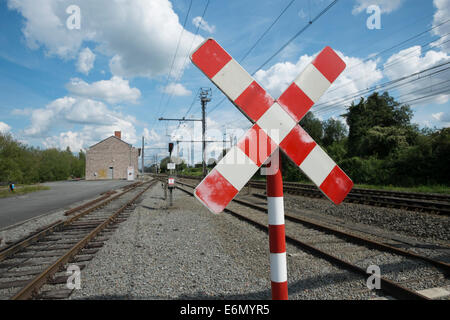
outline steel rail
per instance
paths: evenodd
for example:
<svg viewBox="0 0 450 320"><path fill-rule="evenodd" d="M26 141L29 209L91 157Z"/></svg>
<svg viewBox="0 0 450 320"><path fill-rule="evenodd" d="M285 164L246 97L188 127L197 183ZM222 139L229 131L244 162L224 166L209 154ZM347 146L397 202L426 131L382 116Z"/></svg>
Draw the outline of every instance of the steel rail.
<svg viewBox="0 0 450 320"><path fill-rule="evenodd" d="M65 211L64 215L67 216L72 214L76 212L89 207L97 203L110 197L111 195L110 193L106 193L100 197L76 207L69 210Z"/></svg>
<svg viewBox="0 0 450 320"><path fill-rule="evenodd" d="M395 247L357 235L349 232L345 232L329 226L307 219L297 217L287 213L285 213L285 219L302 224L320 231L328 232L349 240L352 242L358 243L372 248L397 254L410 258L420 259L421 260L431 264L442 270L446 277L450 277L450 264L445 262L433 259L410 251ZM268 208L235 198L233 201L267 214L267 209ZM181 182L178 183L194 189L194 186Z"/></svg>
<svg viewBox="0 0 450 320"><path fill-rule="evenodd" d="M157 182L157 180L152 180L146 188L117 210L114 213L76 244L60 258L49 267L31 281L11 298L13 300L23 300L30 299L37 294L39 289L45 284L50 281L52 276L65 264L73 257L77 255L88 243L104 229L121 213L130 205L134 202L145 192Z"/></svg>
<svg viewBox="0 0 450 320"><path fill-rule="evenodd" d="M421 200L417 200L406 198L399 198L366 194L358 194L354 192L350 192L344 200L347 203L356 203L382 207L393 207L412 211L427 212L444 215L450 215L450 204L439 202L432 202ZM287 193L319 198L323 198L323 195L319 190L307 189L300 187L291 187L287 186L283 188ZM263 190L262 184L255 187Z"/></svg>
<svg viewBox="0 0 450 320"><path fill-rule="evenodd" d="M125 191L106 200L90 208L67 220L63 221L58 221L52 224L48 227L41 231L32 234L7 247L3 248L0 252L0 262L4 260L8 257L28 246L42 238L71 224L76 221L82 217L99 208L105 205L132 190L142 184L140 181L139 183L135 183L133 187L129 187Z"/></svg>
<svg viewBox="0 0 450 320"><path fill-rule="evenodd" d="M428 257L420 255L410 251L398 248L351 233L342 231L307 219L293 216L289 214L285 214L286 219L295 222L300 223L321 231L330 232L340 237L346 238L352 242L358 243L372 248L393 253L407 257L419 259L429 263L442 270L446 277L450 276L450 264L442 261L432 259ZM235 202L252 208L262 212L267 212L267 208L238 199L234 199Z"/></svg>
<svg viewBox="0 0 450 320"><path fill-rule="evenodd" d="M358 193L364 193L371 194L384 195L396 197L400 197L418 199L432 200L445 201L450 201L450 194L426 193L415 192L399 191L392 190L374 189L356 188L352 188L351 192ZM285 182L283 183L284 187L302 187L306 189L310 189L316 191L316 193L321 194L317 189L315 185L297 182ZM201 180L202 177L189 176L183 175L178 175L179 178L195 180ZM265 185L265 181L255 180L249 181L253 184Z"/></svg>
<svg viewBox="0 0 450 320"><path fill-rule="evenodd" d="M352 188L352 192L358 193L369 194L383 195L395 197L400 197L418 199L434 200L445 201L450 201L450 194L423 193L417 192L398 191L392 190L374 189L356 188ZM284 182L284 186L310 188L308 189L316 190L317 187L314 185L304 183L294 182ZM252 183L256 183L265 184L265 181L252 181Z"/></svg>
<svg viewBox="0 0 450 320"><path fill-rule="evenodd" d="M415 192L400 191L377 189L353 188L351 192L356 193L370 194L383 195L395 197L429 200L450 201L450 194L425 193ZM314 190L318 194L322 194L317 189L315 185L303 183L295 182L285 182L283 183L284 187L302 187L302 188ZM203 179L200 177L180 175L177 177L184 179L199 180ZM250 182L255 185L265 185L265 181L251 180Z"/></svg>
<svg viewBox="0 0 450 320"><path fill-rule="evenodd" d="M367 189L353 188L344 201L348 203L356 203L382 207L391 207L413 211L428 212L444 215L450 215L450 204L449 202L450 196L445 195L433 194L429 195L421 193L415 193ZM284 192L291 194L298 194L311 197L324 197L322 193L315 186L289 182L284 182ZM250 186L260 189L265 189L265 182L261 181L249 181ZM199 180L195 177L179 176L181 178L186 179ZM439 202L427 200L438 200Z"/></svg>
<svg viewBox="0 0 450 320"><path fill-rule="evenodd" d="M365 278L367 274L366 270L317 248L299 240L286 234L286 240L292 244L305 250L316 256L318 256L330 262L338 265L352 272L359 274ZM381 276L379 277L381 284L382 290L396 298L408 300L430 300L430 299L414 291L400 285ZM268 233L269 229L266 225L262 224L255 220L244 216L233 210L226 208L224 211L229 213L238 218L247 222ZM192 196L195 195L191 192L178 186L176 188Z"/></svg>

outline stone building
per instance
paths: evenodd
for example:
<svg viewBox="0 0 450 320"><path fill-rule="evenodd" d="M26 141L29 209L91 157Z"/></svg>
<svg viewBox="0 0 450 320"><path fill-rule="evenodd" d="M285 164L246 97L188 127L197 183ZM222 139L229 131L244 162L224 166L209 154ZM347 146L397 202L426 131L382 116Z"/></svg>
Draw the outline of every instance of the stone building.
<svg viewBox="0 0 450 320"><path fill-rule="evenodd" d="M140 150L122 140L120 131L116 131L114 136L109 137L90 147L89 148L86 153L86 180L122 179L127 179L128 172L128 168L132 167L134 171L134 177L136 177L138 172L138 159L140 155Z"/></svg>

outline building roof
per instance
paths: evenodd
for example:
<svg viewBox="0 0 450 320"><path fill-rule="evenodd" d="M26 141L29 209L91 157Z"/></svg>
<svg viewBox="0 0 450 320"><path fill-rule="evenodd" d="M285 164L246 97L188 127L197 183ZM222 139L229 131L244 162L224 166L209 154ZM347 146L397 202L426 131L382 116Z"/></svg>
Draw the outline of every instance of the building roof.
<svg viewBox="0 0 450 320"><path fill-rule="evenodd" d="M109 137L104 139L97 143L89 147L89 149L90 149L107 140L111 138L117 139L118 140L130 146L131 148L132 146L132 145L126 142L121 139L117 138L117 137L113 135Z"/></svg>

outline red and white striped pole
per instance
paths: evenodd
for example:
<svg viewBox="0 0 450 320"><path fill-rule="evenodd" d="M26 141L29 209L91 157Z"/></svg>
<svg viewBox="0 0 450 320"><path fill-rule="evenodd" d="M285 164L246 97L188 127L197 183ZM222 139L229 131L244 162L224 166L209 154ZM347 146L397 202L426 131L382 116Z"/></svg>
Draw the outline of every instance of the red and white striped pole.
<svg viewBox="0 0 450 320"><path fill-rule="evenodd" d="M272 300L288 300L287 270L286 255L285 228L284 213L283 190L283 183L281 169L281 156L278 149L272 156L271 166L271 170L276 170L275 174L267 176L267 192L268 210L269 232L270 258L271 285L272 293ZM274 157L279 157L278 168L274 168Z"/></svg>

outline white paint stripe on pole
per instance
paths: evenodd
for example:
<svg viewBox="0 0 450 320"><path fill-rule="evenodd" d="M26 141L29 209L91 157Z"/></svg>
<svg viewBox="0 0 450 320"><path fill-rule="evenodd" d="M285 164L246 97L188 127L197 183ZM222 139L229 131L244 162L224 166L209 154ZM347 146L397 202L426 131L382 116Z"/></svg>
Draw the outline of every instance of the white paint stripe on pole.
<svg viewBox="0 0 450 320"><path fill-rule="evenodd" d="M271 280L274 282L283 282L287 281L287 271L286 256L286 252L282 253L270 253L270 262Z"/></svg>
<svg viewBox="0 0 450 320"><path fill-rule="evenodd" d="M315 104L325 92L331 85L331 84L317 68L311 63L304 70L294 82Z"/></svg>
<svg viewBox="0 0 450 320"><path fill-rule="evenodd" d="M299 166L302 171L319 187L325 179L330 173L336 165L332 159L326 154L320 146L316 145L312 151L308 155L303 162Z"/></svg>
<svg viewBox="0 0 450 320"><path fill-rule="evenodd" d="M249 85L254 81L252 77L243 69L241 65L237 63L233 58L211 79L232 101L236 100Z"/></svg>
<svg viewBox="0 0 450 320"><path fill-rule="evenodd" d="M268 214L269 225L284 225L285 223L284 210L284 204L283 197L267 197L268 204L268 208L269 216Z"/></svg>

